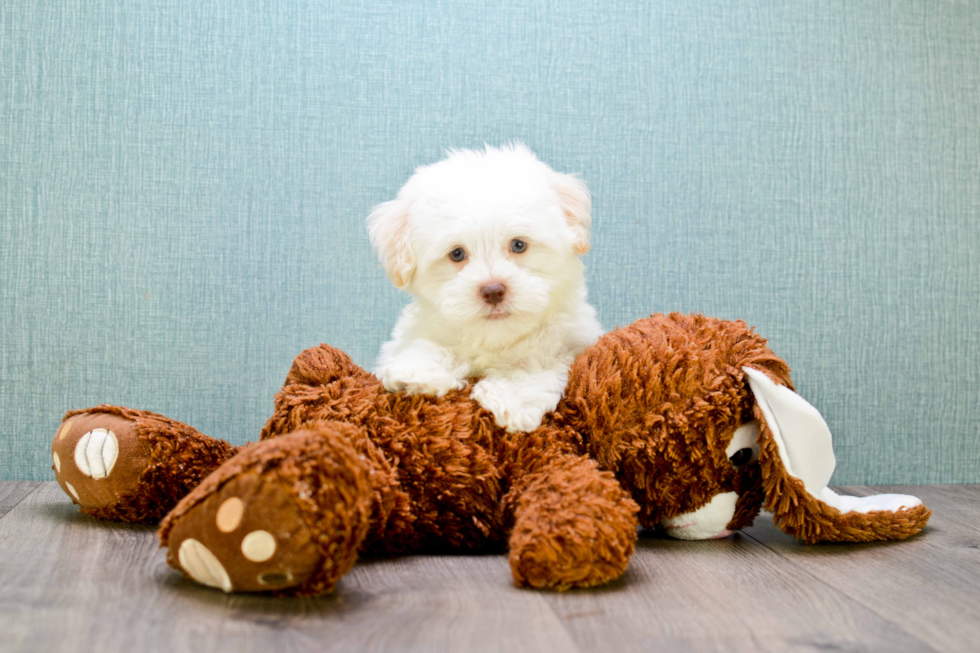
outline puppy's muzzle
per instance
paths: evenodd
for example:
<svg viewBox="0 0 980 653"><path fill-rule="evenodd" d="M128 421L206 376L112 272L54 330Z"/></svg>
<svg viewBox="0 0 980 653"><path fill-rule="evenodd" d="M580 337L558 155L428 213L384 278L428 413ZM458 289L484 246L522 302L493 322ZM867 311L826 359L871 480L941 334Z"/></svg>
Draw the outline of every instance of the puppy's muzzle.
<svg viewBox="0 0 980 653"><path fill-rule="evenodd" d="M480 288L480 293L484 301L491 305L496 305L503 301L507 290L506 286L503 284L498 282L485 285Z"/></svg>

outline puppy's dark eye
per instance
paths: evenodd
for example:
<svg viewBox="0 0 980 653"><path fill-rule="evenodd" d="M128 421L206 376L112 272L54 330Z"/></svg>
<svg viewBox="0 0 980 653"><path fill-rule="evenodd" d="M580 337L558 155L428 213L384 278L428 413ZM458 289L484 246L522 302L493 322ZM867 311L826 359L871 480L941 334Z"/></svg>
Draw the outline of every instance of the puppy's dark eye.
<svg viewBox="0 0 980 653"><path fill-rule="evenodd" d="M466 259L467 256L465 251L462 247L458 247L453 250L449 253L449 257L452 261L456 262L460 262Z"/></svg>
<svg viewBox="0 0 980 653"><path fill-rule="evenodd" d="M741 467L751 462L753 456L753 452L752 448L744 448L735 452L729 459L732 465L737 468Z"/></svg>
<svg viewBox="0 0 980 653"><path fill-rule="evenodd" d="M519 254L525 252L527 248L527 243L520 239L514 239L510 242L510 251Z"/></svg>

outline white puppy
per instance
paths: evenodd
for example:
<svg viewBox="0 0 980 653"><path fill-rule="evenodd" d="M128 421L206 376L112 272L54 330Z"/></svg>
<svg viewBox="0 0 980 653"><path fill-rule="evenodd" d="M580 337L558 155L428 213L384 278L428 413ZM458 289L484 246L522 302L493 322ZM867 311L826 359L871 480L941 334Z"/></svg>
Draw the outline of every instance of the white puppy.
<svg viewBox="0 0 980 653"><path fill-rule="evenodd" d="M439 163L419 168L399 192L396 199L377 206L368 219L371 240L393 284L413 295L414 301L405 308L393 331L393 339L383 346L375 373L388 390L439 396L465 386L467 379L479 377L470 395L495 416L497 424L511 431L529 431L539 426L545 413L555 408L565 388L569 368L574 358L601 335L602 329L587 299L580 256L590 250L591 200L585 183L572 176L554 172L522 144L500 148L486 147L485 151L455 150Z"/></svg>

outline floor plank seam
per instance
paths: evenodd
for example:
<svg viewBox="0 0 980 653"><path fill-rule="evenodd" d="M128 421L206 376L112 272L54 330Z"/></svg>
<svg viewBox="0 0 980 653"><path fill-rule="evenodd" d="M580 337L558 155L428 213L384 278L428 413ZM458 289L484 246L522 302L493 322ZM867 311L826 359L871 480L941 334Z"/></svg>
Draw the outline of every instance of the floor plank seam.
<svg viewBox="0 0 980 653"><path fill-rule="evenodd" d="M917 636L908 632L902 624L883 614L874 608L845 590L834 586L805 568L795 563L792 558L778 551L752 535L743 531L743 535L756 542L774 554L787 561L804 574L830 590L839 594L848 600L866 609L884 621L892 625L912 641L922 644L923 649L937 653L943 653L940 649L935 648Z"/></svg>
<svg viewBox="0 0 980 653"><path fill-rule="evenodd" d="M920 536L928 537L929 533L927 532L934 526L934 521L938 521L940 527L945 521L971 531L976 531L980 532L980 526L974 523L965 522L958 519L942 513L938 514L934 512L930 519L929 523L925 527L921 533Z"/></svg>
<svg viewBox="0 0 980 653"><path fill-rule="evenodd" d="M551 602L546 600L541 596L541 601L555 618L562 629L566 634L569 640L574 643L576 653L585 653L585 649L581 648L581 643L575 635L567 626L564 619L555 609Z"/></svg>
<svg viewBox="0 0 980 653"><path fill-rule="evenodd" d="M43 487L44 483L43 481L25 481L28 483L32 483L34 484L30 491L25 494L19 499L0 514L0 519L4 518L25 500L37 492L39 488Z"/></svg>
<svg viewBox="0 0 980 653"><path fill-rule="evenodd" d="M82 515L56 481L9 481L0 484L0 582L0 625L10 650L76 650L70 642L86 641L109 653L150 637L168 643L161 650L178 650L188 643L189 632L168 626L187 618L202 651L244 650L270 637L282 651L317 642L325 653L349 650L519 650L562 653L661 650L818 650L935 652L975 650L980 632L980 559L977 523L980 487L938 489L850 486L846 494L904 493L917 495L939 512L923 533L904 542L805 546L779 529L768 514L760 515L756 525L715 543L687 543L660 536L641 537L626 577L604 589L558 592L516 588L498 575L507 571L506 556L481 557L422 554L357 566L324 604L246 594L227 595L198 585L165 565L152 528L101 522ZM89 628L107 618L127 625L117 629Z"/></svg>

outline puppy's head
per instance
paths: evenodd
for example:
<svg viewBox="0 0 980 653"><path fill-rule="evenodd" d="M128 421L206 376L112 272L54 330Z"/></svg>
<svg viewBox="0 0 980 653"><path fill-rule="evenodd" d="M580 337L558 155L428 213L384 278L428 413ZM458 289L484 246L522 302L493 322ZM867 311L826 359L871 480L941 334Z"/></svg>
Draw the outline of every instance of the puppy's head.
<svg viewBox="0 0 980 653"><path fill-rule="evenodd" d="M459 327L517 332L526 330L563 302L579 296L583 268L577 258L588 251L592 204L585 184L577 178L551 170L522 144L499 148L487 147L484 151L455 150L439 163L419 168L399 192L397 198L377 206L368 219L371 240L393 284L415 295L424 309L437 311L446 323Z"/></svg>

